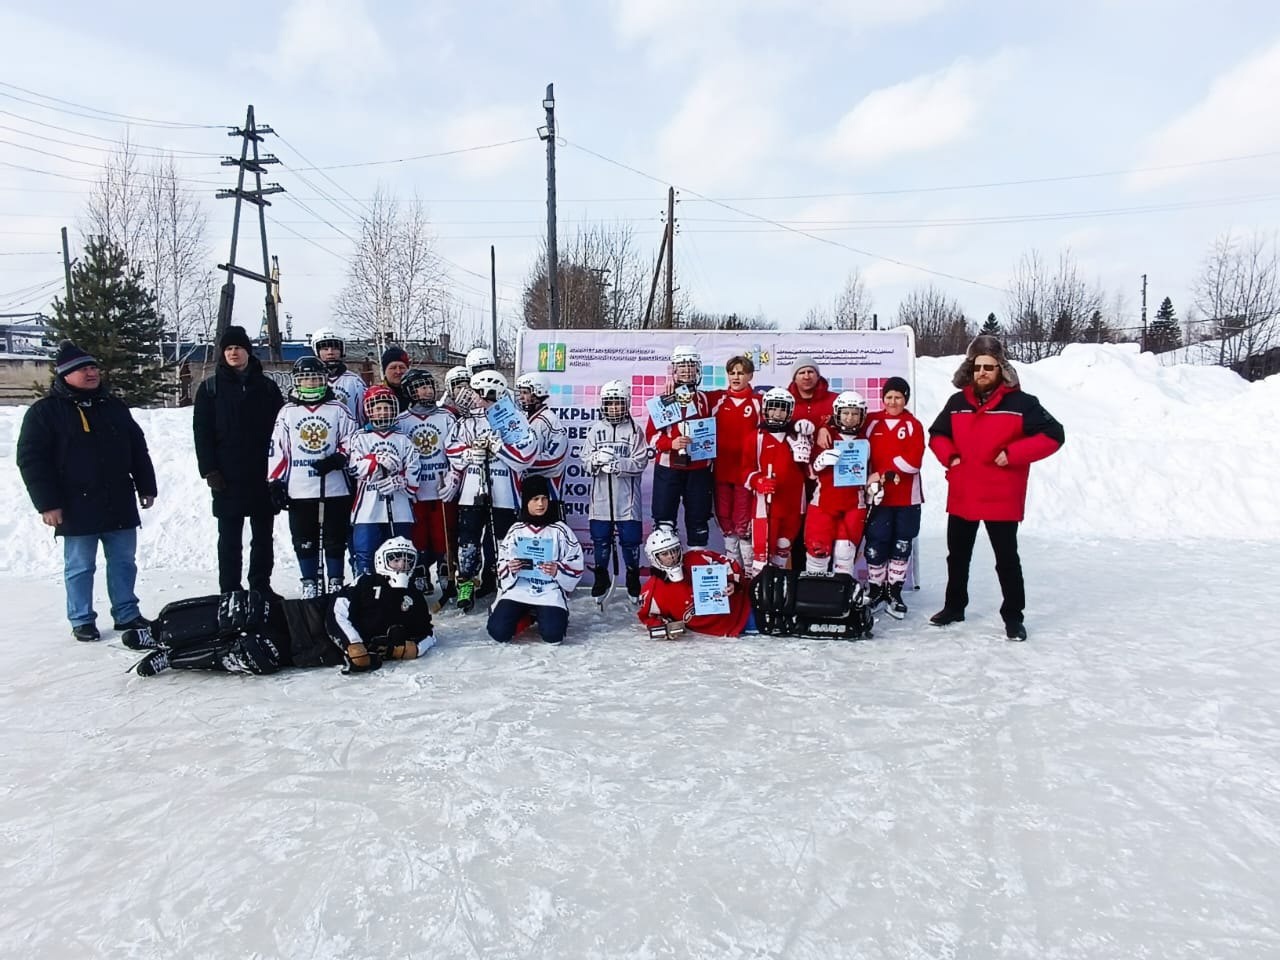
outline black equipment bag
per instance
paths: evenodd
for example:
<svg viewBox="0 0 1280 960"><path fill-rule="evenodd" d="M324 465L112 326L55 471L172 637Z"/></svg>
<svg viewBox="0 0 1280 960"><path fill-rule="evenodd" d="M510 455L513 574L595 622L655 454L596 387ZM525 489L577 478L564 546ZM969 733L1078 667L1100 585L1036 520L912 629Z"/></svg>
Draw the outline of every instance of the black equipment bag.
<svg viewBox="0 0 1280 960"><path fill-rule="evenodd" d="M785 636L791 633L790 625L793 612L795 573L769 564L753 579L751 586L751 600L757 628L761 634L773 636Z"/></svg>
<svg viewBox="0 0 1280 960"><path fill-rule="evenodd" d="M870 637L874 621L862 600L862 589L849 574L811 574L787 570L769 565L753 580L751 596L757 628L764 635L853 640Z"/></svg>
<svg viewBox="0 0 1280 960"><path fill-rule="evenodd" d="M219 624L218 617L220 596L212 595L169 602L163 607L153 627L153 635L161 645L169 648L182 647L195 641L209 640L219 636Z"/></svg>

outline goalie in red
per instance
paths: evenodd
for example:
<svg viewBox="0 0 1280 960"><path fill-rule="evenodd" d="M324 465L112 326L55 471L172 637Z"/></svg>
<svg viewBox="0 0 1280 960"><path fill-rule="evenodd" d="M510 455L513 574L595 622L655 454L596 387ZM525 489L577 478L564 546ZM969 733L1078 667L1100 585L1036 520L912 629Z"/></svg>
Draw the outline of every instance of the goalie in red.
<svg viewBox="0 0 1280 960"><path fill-rule="evenodd" d="M743 570L736 560L703 548L692 548L683 552L679 537L666 525L655 528L646 540L645 549L651 564L650 576L641 593L638 616L653 639L677 639L687 630L712 636L735 637L752 631L749 593L743 586ZM727 589L730 610L724 614L698 615L694 612L693 567L720 563L728 566Z"/></svg>

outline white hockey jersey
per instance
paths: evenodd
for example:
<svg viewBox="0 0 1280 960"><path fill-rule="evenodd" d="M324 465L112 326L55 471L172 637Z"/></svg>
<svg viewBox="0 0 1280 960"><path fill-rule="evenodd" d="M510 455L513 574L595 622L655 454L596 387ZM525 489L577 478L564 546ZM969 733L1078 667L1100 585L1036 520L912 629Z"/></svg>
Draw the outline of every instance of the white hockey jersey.
<svg viewBox="0 0 1280 960"><path fill-rule="evenodd" d="M431 501L449 498L441 491L451 469L445 448L456 416L438 405L427 409L414 405L399 415L395 428L397 432L406 435L418 450L420 462L416 500Z"/></svg>
<svg viewBox="0 0 1280 960"><path fill-rule="evenodd" d="M327 381L337 400L345 406L357 426L364 425L365 417L363 409L363 398L367 385L362 377L348 369L344 365L342 371L335 377L329 377Z"/></svg>
<svg viewBox="0 0 1280 960"><path fill-rule="evenodd" d="M499 600L509 599L517 602L543 606L554 606L567 609L567 595L575 589L581 579L584 569L583 553L579 542L569 527L563 522L557 522L541 527L516 521L511 527L498 548L498 570ZM508 561L516 556L516 544L519 539L534 537L553 540L552 554L558 566L554 579L546 580L520 575L508 569Z"/></svg>
<svg viewBox="0 0 1280 960"><path fill-rule="evenodd" d="M538 439L538 447L533 461L525 473L526 476L538 475L545 476L552 480L557 489L564 472L570 447L568 431L563 427L556 411L546 406L528 417L530 428Z"/></svg>
<svg viewBox="0 0 1280 960"><path fill-rule="evenodd" d="M492 430L483 414L472 414L458 419L452 428L446 449L451 465L463 474L458 504L468 506L476 504L478 495L488 491L493 507L516 510L520 507L520 478L537 453L537 437L529 430L520 446L502 442ZM475 451L476 440L485 438L489 445L488 457L478 457Z"/></svg>
<svg viewBox="0 0 1280 960"><path fill-rule="evenodd" d="M330 395L323 401L311 406L291 397L276 415L268 461L268 481L285 481L290 499L317 499L321 496L322 478L314 464L330 455L344 452L342 445L357 428L346 408ZM327 473L323 480L323 493L327 497L345 496L352 491L347 477L341 469Z"/></svg>
<svg viewBox="0 0 1280 960"><path fill-rule="evenodd" d="M393 429L385 432L371 429L367 426L350 434L344 447L348 460L348 472L356 481L356 493L352 511L352 523L387 523L389 503L394 523L411 523L413 519L411 503L416 496L420 468L418 451L411 440Z"/></svg>
<svg viewBox="0 0 1280 960"><path fill-rule="evenodd" d="M613 425L603 420L593 423L581 448L581 458L585 471L593 477L589 516L590 520L638 520L644 517L641 489L642 476L650 461L649 450L642 431L632 418ZM606 472L592 465L593 454L607 449L613 456L612 472Z"/></svg>

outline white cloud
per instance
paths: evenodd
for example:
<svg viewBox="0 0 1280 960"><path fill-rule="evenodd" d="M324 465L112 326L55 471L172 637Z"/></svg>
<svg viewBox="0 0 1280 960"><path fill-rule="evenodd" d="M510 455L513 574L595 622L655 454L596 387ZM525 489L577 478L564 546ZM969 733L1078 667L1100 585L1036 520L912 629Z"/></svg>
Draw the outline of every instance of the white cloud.
<svg viewBox="0 0 1280 960"><path fill-rule="evenodd" d="M451 149L497 143L534 134L536 116L527 107L505 106L492 106L479 108L450 118L440 125L438 133L438 149ZM454 158L452 166L455 174L464 179L478 180L490 178L506 172L518 164L528 164L528 145L514 145L461 154Z"/></svg>
<svg viewBox="0 0 1280 960"><path fill-rule="evenodd" d="M1280 40L1265 50L1232 68L1214 80L1204 98L1149 138L1142 151L1140 165L1150 167L1268 151L1280 149L1280 117L1274 107L1274 91L1280 88ZM1211 167L1191 167L1135 173L1129 179L1129 186L1139 189L1158 187L1215 171L1220 173L1229 167L1215 165Z"/></svg>
<svg viewBox="0 0 1280 960"><path fill-rule="evenodd" d="M365 7L363 0L293 0L281 16L276 51L259 63L263 69L280 80L297 81L317 75L332 89L367 89L376 79L390 71L390 55Z"/></svg>
<svg viewBox="0 0 1280 960"><path fill-rule="evenodd" d="M949 0L702 0L691 4L681 0L614 0L615 28L625 42L652 39L668 42L679 37L692 35L704 41L707 27L727 29L748 18L763 17L803 18L823 23L833 23L855 31L864 31L878 26L911 22L929 16L945 7Z"/></svg>
<svg viewBox="0 0 1280 960"><path fill-rule="evenodd" d="M825 154L833 163L869 166L900 155L931 150L958 140L973 132L984 99L1011 73L1013 57L1006 52L985 61L974 61L964 57L942 70L874 91L866 96L841 118L825 146Z"/></svg>

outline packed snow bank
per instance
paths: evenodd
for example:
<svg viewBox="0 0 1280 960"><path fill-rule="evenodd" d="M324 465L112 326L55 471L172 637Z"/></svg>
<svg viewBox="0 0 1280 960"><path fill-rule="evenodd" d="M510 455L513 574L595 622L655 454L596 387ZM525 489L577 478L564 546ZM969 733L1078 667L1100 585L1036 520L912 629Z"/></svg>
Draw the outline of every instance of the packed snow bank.
<svg viewBox="0 0 1280 960"><path fill-rule="evenodd" d="M1060 453L1033 467L1027 517L1036 534L1095 539L1280 539L1280 499L1267 495L1273 478L1280 475L1280 445L1265 442L1280 420L1280 376L1252 384L1219 367L1163 366L1150 354L1139 355L1132 346L1071 346L1059 357L1019 367L1024 389L1036 395L1066 427L1067 445ZM195 467L189 409L137 410L157 467L161 497L144 519L139 562L149 568L213 569L216 531L205 486ZM25 407L5 407L0 416L0 570L60 573L61 551L32 508L15 467L14 448ZM950 382L959 358L920 359L911 407L928 426L953 389ZM925 525L944 525L945 481L939 464L927 458ZM283 571L293 564L285 519L278 519L277 556Z"/></svg>

